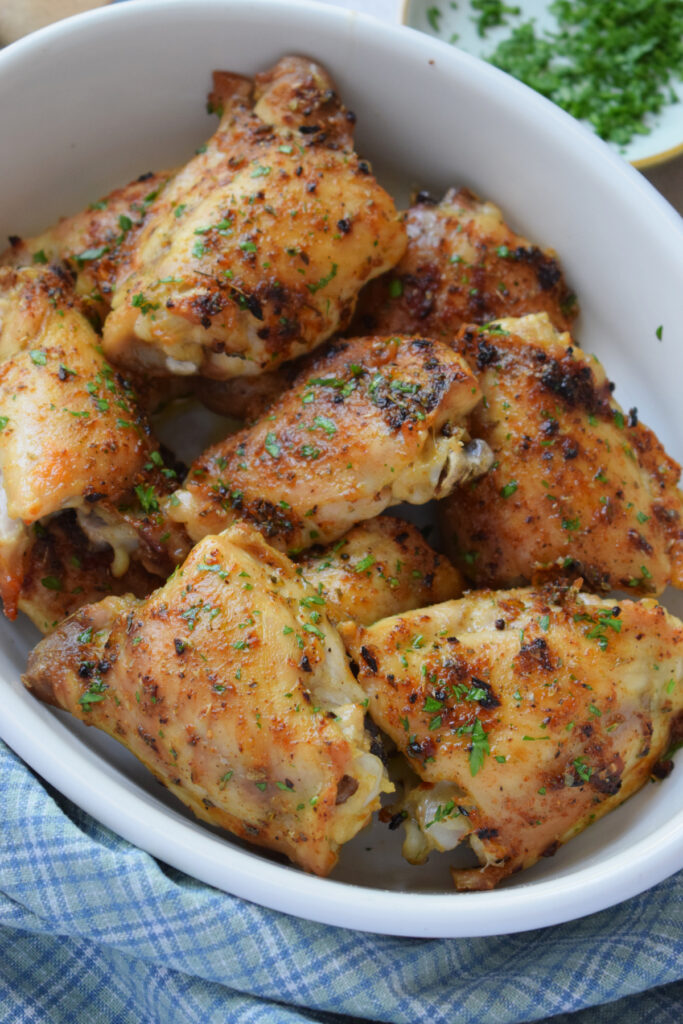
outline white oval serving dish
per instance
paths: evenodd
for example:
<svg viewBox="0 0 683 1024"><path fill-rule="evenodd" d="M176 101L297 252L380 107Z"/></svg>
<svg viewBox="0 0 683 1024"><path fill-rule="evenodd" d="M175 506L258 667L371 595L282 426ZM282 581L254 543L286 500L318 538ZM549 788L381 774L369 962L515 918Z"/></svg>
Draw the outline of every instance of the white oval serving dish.
<svg viewBox="0 0 683 1024"><path fill-rule="evenodd" d="M641 177L590 133L541 97L459 50L409 30L317 4L243 0L140 0L101 9L45 29L0 52L0 137L2 141L0 235L34 233L144 171L172 166L188 157L213 129L214 121L203 113L212 68L253 73L290 51L310 55L329 67L348 106L358 114L357 148L373 162L380 179L404 201L411 187L430 187L435 194L460 183L501 205L511 223L537 242L555 247L581 300L580 342L599 354L618 383L617 398L657 430L673 456L683 456L683 404L679 398L683 368L683 229L679 218ZM411 936L467 936L504 933L555 924L604 908L643 890L683 867L683 796L678 773L647 789L550 858L495 892L457 894L451 890L447 856L434 856L424 869L409 867L400 858L400 835L377 823L347 846L331 879L314 878L199 824L114 741L36 703L18 680L36 633L27 622L0 624L0 734L26 761L68 797L124 837L168 863L216 887L278 910L341 926ZM665 603L680 615L683 601L666 594Z"/></svg>

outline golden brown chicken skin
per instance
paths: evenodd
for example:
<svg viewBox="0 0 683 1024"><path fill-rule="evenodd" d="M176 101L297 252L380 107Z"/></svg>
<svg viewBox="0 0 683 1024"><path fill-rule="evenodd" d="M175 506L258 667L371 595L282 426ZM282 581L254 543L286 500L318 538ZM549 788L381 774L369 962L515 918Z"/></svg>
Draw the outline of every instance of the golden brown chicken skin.
<svg viewBox="0 0 683 1024"><path fill-rule="evenodd" d="M26 560L17 608L29 617L36 627L43 633L50 632L63 620L81 607L113 594L133 594L138 597L148 596L160 583L159 576L147 572L139 561L131 560L127 570L119 577L114 576L112 570L112 551L108 545L93 545L80 528L74 511L65 511L48 520L45 525L36 523L32 529L34 534Z"/></svg>
<svg viewBox="0 0 683 1024"><path fill-rule="evenodd" d="M293 552L339 539L354 524L374 517L390 505L404 500L417 505L449 492L457 480L467 479L489 467L490 452L478 442L469 442L461 424L481 396L474 377L462 359L444 344L416 338L364 338L337 342L312 361L289 389L255 424L211 448L192 465L184 486L164 505L170 517L185 525L193 541L219 531L237 519L248 520L278 548Z"/></svg>
<svg viewBox="0 0 683 1024"><path fill-rule="evenodd" d="M149 172L121 188L116 189L75 215L63 218L54 226L36 237L24 239L15 236L10 239L10 246L0 257L0 264L17 267L63 264L74 274L76 293L103 319L109 309L118 280L127 276L131 244L147 215L149 208L171 176L170 172L155 173Z"/></svg>
<svg viewBox="0 0 683 1024"><path fill-rule="evenodd" d="M467 189L451 189L437 205L426 193L403 215L408 235L408 244L405 254L395 268L365 288L360 298L352 330L358 333L419 333L438 338L451 338L464 323L481 324L497 318L545 311L559 330L568 330L578 311L575 296L566 284L561 267L553 251L540 248L510 229L497 205L481 200Z"/></svg>
<svg viewBox="0 0 683 1024"><path fill-rule="evenodd" d="M365 626L386 617L460 596L463 589L462 577L444 556L433 550L413 524L393 516L383 515L354 527L342 538L326 548L313 547L297 559L297 565L303 576L325 600L326 613L333 623L351 619Z"/></svg>
<svg viewBox="0 0 683 1024"><path fill-rule="evenodd" d="M370 738L363 728L363 693L349 671L343 647L313 589L299 578L291 561L268 546L257 532L241 525L200 543L168 583L145 601L113 597L79 611L42 642L32 654L24 681L36 696L107 732L134 753L162 782L200 818L254 843L281 852L307 870L326 875L336 863L339 847L365 825L379 804L379 792L392 790L380 760L369 752Z"/></svg>
<svg viewBox="0 0 683 1024"><path fill-rule="evenodd" d="M371 718L390 736L424 782L407 800L408 836L404 852L418 863L433 849L447 850L465 838L481 862L481 869L452 870L459 889L488 889L513 872L527 868L622 802L654 775L671 769L671 764L657 766L683 725L683 625L652 600L615 602L582 595L575 588L473 593L457 600L382 621L369 628L344 623L339 629L358 667L358 680L368 695Z"/></svg>
<svg viewBox="0 0 683 1024"><path fill-rule="evenodd" d="M340 103L327 72L307 59L289 56L253 81L227 73L215 73L212 103L221 114L220 126L205 148L180 171L153 204L135 244L130 277L117 292L102 337L108 358L133 370L172 375L200 375L219 379L258 374L312 348L349 323L361 285L395 264L405 248L405 231L390 197L376 182L368 164L354 154L351 137L353 118Z"/></svg>
<svg viewBox="0 0 683 1024"><path fill-rule="evenodd" d="M569 334L558 334L544 315L499 321L481 328L464 328L454 345L477 374L485 399L471 415L470 430L488 442L494 453L494 467L486 477L458 490L439 507L446 547L456 563L476 586L513 586L547 575L582 575L592 590L627 588L635 593L660 594L668 583L683 584L683 544L681 493L678 488L680 470L648 428L638 421L635 409L626 414L612 398L612 387L598 361L575 347Z"/></svg>

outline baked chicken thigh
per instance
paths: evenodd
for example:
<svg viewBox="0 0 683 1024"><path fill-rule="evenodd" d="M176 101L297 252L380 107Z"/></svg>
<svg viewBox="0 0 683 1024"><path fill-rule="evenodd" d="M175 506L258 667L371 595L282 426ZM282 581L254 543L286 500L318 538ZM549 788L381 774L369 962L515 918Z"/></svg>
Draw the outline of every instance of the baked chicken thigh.
<svg viewBox="0 0 683 1024"><path fill-rule="evenodd" d="M357 315L352 328L357 333L418 333L432 337L450 339L464 323L480 324L496 318L546 312L557 329L568 330L578 310L575 297L567 285L555 254L531 243L508 227L499 208L492 203L481 201L467 189L450 189L438 205L424 193L403 216L408 235L408 244L405 254L395 268L365 288L359 300Z"/></svg>
<svg viewBox="0 0 683 1024"><path fill-rule="evenodd" d="M185 525L193 541L217 532L239 519L250 521L277 547L295 553L312 545L335 541L357 523L374 517L390 505L403 501L419 504L448 493L455 484L485 471L490 463L490 451L478 441L469 441L462 423L481 396L474 377L462 359L441 342L393 337L357 339L337 342L310 362L294 384L255 424L212 447L193 464L183 487L165 503L170 517Z"/></svg>
<svg viewBox="0 0 683 1024"><path fill-rule="evenodd" d="M337 861L339 847L365 825L379 804L379 793L392 791L380 760L370 752L370 737L364 730L363 692L350 674L341 640L325 615L324 600L300 578L290 560L268 546L257 532L243 525L201 542L167 584L145 601L115 596L76 612L34 650L23 682L37 696L117 738L202 820L226 829L248 841L281 852L309 871L327 875Z"/></svg>
<svg viewBox="0 0 683 1024"><path fill-rule="evenodd" d="M200 375L220 379L259 373L312 348L349 323L361 285L395 264L405 249L405 231L389 195L377 184L367 163L359 159L352 148L353 117L341 104L326 71L305 58L289 57L253 80L217 71L210 103L221 115L220 127L204 149L179 171L153 204L135 243L130 276L117 291L103 331L105 354L118 365L159 374Z"/></svg>
<svg viewBox="0 0 683 1024"><path fill-rule="evenodd" d="M369 711L376 724L388 734L424 783L408 797L403 809L409 830L403 852L416 863L425 859L431 849L448 850L467 839L482 867L451 871L459 889L488 889L512 873L529 867L633 794L653 775L665 774L672 766L661 762L670 744L683 730L683 625L652 600L614 602L578 593L578 585L566 588L473 593L460 599L379 622L368 628L348 623L339 628L358 669L358 679L369 698Z"/></svg>
<svg viewBox="0 0 683 1024"><path fill-rule="evenodd" d="M113 576L125 573L132 555L144 563L149 571L167 575L188 548L183 529L164 520L156 493L169 493L174 481L165 475L163 460L126 381L114 372L99 352L98 338L73 293L68 274L42 268L0 269L0 406L0 590L6 615L14 618L30 549L36 535L31 526L67 508L76 509L81 527L93 542L113 548Z"/></svg>
<svg viewBox="0 0 683 1024"><path fill-rule="evenodd" d="M636 410L624 414L612 397L612 387L598 361L575 347L569 334L559 334L543 314L462 329L454 345L477 374L485 399L472 413L469 429L491 446L495 460L490 474L466 487L457 489L439 508L446 548L467 577L477 586L512 587L544 576L581 575L593 590L627 589L635 593L661 594L667 584L683 585L683 500L678 486L680 468L666 453L654 434L637 419Z"/></svg>

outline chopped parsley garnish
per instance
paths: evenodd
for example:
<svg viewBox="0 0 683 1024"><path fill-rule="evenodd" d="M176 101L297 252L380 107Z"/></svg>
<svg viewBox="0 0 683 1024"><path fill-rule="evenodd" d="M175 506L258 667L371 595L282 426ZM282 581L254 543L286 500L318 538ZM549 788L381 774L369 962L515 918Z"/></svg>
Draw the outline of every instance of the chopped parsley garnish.
<svg viewBox="0 0 683 1024"><path fill-rule="evenodd" d="M267 434L264 446L267 453L274 458L278 458L281 454L281 447L274 432L271 431Z"/></svg>
<svg viewBox="0 0 683 1024"><path fill-rule="evenodd" d="M518 487L518 482L514 480L508 483L501 488L500 493L501 497L506 499L513 495L517 491Z"/></svg>
<svg viewBox="0 0 683 1024"><path fill-rule="evenodd" d="M593 774L593 769L586 763L585 758L581 756L576 758L572 763L578 777L584 782L588 782Z"/></svg>
<svg viewBox="0 0 683 1024"><path fill-rule="evenodd" d="M323 277L317 283L308 283L306 287L312 295L314 294L328 285L336 275L338 270L337 264L333 263L329 274Z"/></svg>
<svg viewBox="0 0 683 1024"><path fill-rule="evenodd" d="M424 704L424 710L431 712L441 710L443 705L443 701L437 699L431 696L426 696Z"/></svg>
<svg viewBox="0 0 683 1024"><path fill-rule="evenodd" d="M328 417L321 415L317 415L313 421L313 428L318 428L323 430L329 436L333 436L337 431L336 424Z"/></svg>
<svg viewBox="0 0 683 1024"><path fill-rule="evenodd" d="M321 454L321 450L315 446L308 444L303 444L299 450L302 457L305 458L309 458L314 460L318 458Z"/></svg>
<svg viewBox="0 0 683 1024"><path fill-rule="evenodd" d="M539 30L531 19L515 27L488 57L490 62L522 81L566 110L575 117L591 123L599 136L618 145L625 145L636 135L649 132L646 116L656 114L668 103L675 101L671 79L680 78L683 70L683 8L678 0L556 0L548 5L557 22L557 31Z"/></svg>
<svg viewBox="0 0 683 1024"><path fill-rule="evenodd" d="M45 352L41 350L31 350L29 354L32 362L37 365L45 366L47 362L47 356Z"/></svg>
<svg viewBox="0 0 683 1024"><path fill-rule="evenodd" d="M133 307L140 309L143 315L147 315L151 312L159 309L161 305L157 302L152 302L148 300L142 292L137 292L130 301Z"/></svg>
<svg viewBox="0 0 683 1024"><path fill-rule="evenodd" d="M471 0L470 5L473 11L478 12L477 16L472 18L480 38L484 37L489 29L503 25L507 23L506 15L520 15L520 7L507 5L500 0Z"/></svg>
<svg viewBox="0 0 683 1024"><path fill-rule="evenodd" d="M105 699L106 695L107 685L100 680L96 678L91 683L87 691L82 694L78 701L85 711L90 710L92 704L99 702Z"/></svg>
<svg viewBox="0 0 683 1024"><path fill-rule="evenodd" d="M58 591L63 591L63 586L62 581L58 578L54 576L48 576L41 579L42 586L49 590Z"/></svg>
<svg viewBox="0 0 683 1024"><path fill-rule="evenodd" d="M73 258L79 266L86 262L96 260L100 258L109 251L109 247L106 245L99 246L101 247L86 249L79 254L75 254Z"/></svg>
<svg viewBox="0 0 683 1024"><path fill-rule="evenodd" d="M435 32L439 32L439 23L442 16L441 8L433 6L426 9L426 17L430 26Z"/></svg>
<svg viewBox="0 0 683 1024"><path fill-rule="evenodd" d="M430 828L433 824L441 822L449 818L456 818L460 816L462 812L457 808L453 800L450 800L444 805L439 804L435 812L434 817L431 821L425 823L425 828Z"/></svg>
<svg viewBox="0 0 683 1024"><path fill-rule="evenodd" d="M490 753L490 749L488 739L488 735L485 731L478 717L474 723L472 733L472 744L470 750L469 758L470 774L474 778L483 765L485 756Z"/></svg>
<svg viewBox="0 0 683 1024"><path fill-rule="evenodd" d="M154 489L151 485L147 487L141 484L135 486L134 490L137 496L142 509L147 514L158 511L159 507L159 503L155 495Z"/></svg>

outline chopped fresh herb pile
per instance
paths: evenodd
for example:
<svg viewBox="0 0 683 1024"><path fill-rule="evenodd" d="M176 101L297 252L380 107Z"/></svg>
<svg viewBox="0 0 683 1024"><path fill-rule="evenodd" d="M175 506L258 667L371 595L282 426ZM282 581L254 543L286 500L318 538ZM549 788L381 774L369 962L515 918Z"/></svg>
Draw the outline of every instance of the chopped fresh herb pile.
<svg viewBox="0 0 683 1024"><path fill-rule="evenodd" d="M558 31L537 34L533 19L522 23L488 57L489 61L553 101L577 118L589 122L600 137L618 145L626 145L635 135L648 133L647 114L658 114L666 104L677 101L672 82L683 77L683 5L677 0L596 0L591 2L554 1L549 7L558 24Z"/></svg>

